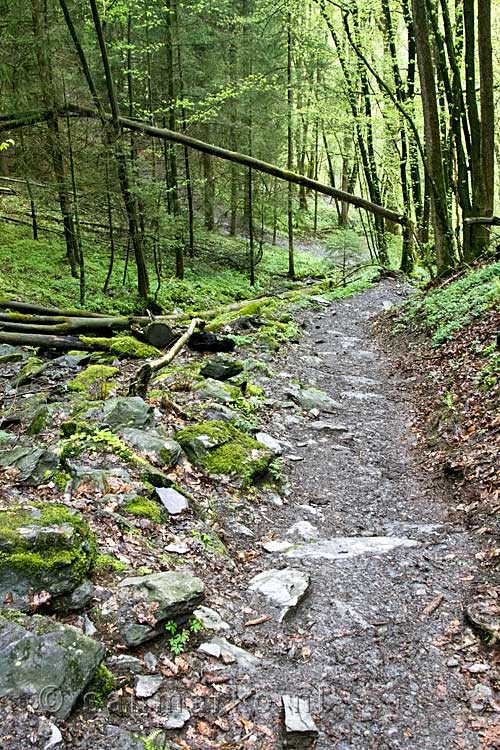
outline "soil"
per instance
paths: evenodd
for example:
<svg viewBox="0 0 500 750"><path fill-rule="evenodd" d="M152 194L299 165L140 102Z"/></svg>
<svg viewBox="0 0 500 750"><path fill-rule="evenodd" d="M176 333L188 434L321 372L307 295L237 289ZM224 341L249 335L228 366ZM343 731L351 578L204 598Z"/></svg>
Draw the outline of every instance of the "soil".
<svg viewBox="0 0 500 750"><path fill-rule="evenodd" d="M260 415L263 427L284 446L285 477L280 497L266 488L225 508L219 523L231 556L214 558L210 566L191 566L207 582L207 606L215 608L231 627L219 634L261 659L256 668L242 667L193 651L175 659L165 659L165 644L155 642L148 647L159 659L166 683L153 698L138 701L125 683L104 708L81 707L68 722L58 724L69 749L126 747L113 730L117 725L144 737L151 734L179 702L192 716L182 732L166 732L171 748L276 750L284 745L280 696L287 694L307 699L318 730L317 750L440 750L500 747L495 697L496 671L490 656L464 619L464 608L479 577L480 536L466 528L454 508L453 489L438 471L424 470L412 430L411 378L405 379L379 347L372 326L374 318L391 304L400 302L409 291L398 279L387 279L363 293L323 308L300 313L305 333L299 342L283 347L270 363L274 376L265 382L269 402ZM279 623L279 610L258 592L248 592L250 578L264 570L287 567L309 574L310 584L305 597ZM285 539L288 529L303 520L317 528L320 540L343 538L337 558L300 557L264 551L263 543ZM325 391L340 404L336 414L310 414L285 397L292 381ZM19 728L26 714L11 707L8 726L2 731L5 750L45 747L32 733L29 743ZM318 420L345 426L347 430L316 430ZM476 684L486 686L479 700Z"/></svg>

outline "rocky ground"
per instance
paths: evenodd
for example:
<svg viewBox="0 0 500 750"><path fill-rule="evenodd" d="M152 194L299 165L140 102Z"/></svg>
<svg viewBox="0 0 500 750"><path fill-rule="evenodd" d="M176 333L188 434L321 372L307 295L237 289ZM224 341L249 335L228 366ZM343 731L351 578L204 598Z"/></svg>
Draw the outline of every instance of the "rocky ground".
<svg viewBox="0 0 500 750"><path fill-rule="evenodd" d="M3 363L4 389L0 551L0 588L7 617L0 622L1 747L10 750L30 748L179 748L204 749L310 747L325 750L500 748L496 664L464 613L480 577L481 537L465 528L454 508L453 492L438 472L422 469L412 431L411 378L398 372L378 346L372 328L374 317L408 294L401 282L389 279L358 295L330 304L319 299L299 316L304 330L298 339L274 351L260 339L240 339L243 371L225 381L227 361L186 353L152 389L147 403L122 397L135 365L120 365L120 373L101 370L82 393L73 379L89 363L70 357L52 361L22 384L20 353Z"/></svg>

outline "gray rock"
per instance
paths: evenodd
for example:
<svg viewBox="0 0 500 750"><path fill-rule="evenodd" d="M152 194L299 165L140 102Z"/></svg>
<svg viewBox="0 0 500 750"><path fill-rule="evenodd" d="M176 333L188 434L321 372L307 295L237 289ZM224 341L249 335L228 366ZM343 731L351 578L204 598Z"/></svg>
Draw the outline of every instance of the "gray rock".
<svg viewBox="0 0 500 750"><path fill-rule="evenodd" d="M179 554L184 555L182 554L186 554L191 550L187 544L181 542L175 543L175 542L165 546L165 551L170 553Z"/></svg>
<svg viewBox="0 0 500 750"><path fill-rule="evenodd" d="M273 437L267 433L263 432L258 432L255 436L256 440L271 450L274 454L278 456L283 453L283 448L279 442Z"/></svg>
<svg viewBox="0 0 500 750"><path fill-rule="evenodd" d="M224 638L214 637L210 643L220 648L220 653L222 660L226 663L237 663L239 667L249 670L252 670L258 666L261 662L259 658L247 651L231 643Z"/></svg>
<svg viewBox="0 0 500 750"><path fill-rule="evenodd" d="M113 725L108 725L106 728L106 740L105 745L99 747L98 750L102 750L104 747L108 750L146 750L146 746L141 738L133 734L121 727Z"/></svg>
<svg viewBox="0 0 500 750"><path fill-rule="evenodd" d="M72 493L76 492L82 484L91 485L96 489L105 492L113 489L113 482L117 480L121 483L126 484L133 484L131 475L124 468L102 469L97 469L86 466L72 466L71 473L73 478L72 483Z"/></svg>
<svg viewBox="0 0 500 750"><path fill-rule="evenodd" d="M309 701L296 696L286 695L282 695L282 703L284 715L285 743L285 747L297 750L310 747L315 742L319 735L317 727L310 713L309 705Z"/></svg>
<svg viewBox="0 0 500 750"><path fill-rule="evenodd" d="M103 645L84 635L76 628L58 623L46 617L22 617L9 620L0 615L0 673L2 677L0 684L0 697L19 698L23 696L36 697L40 709L53 714L62 720L68 717L75 703L87 686L104 655L105 649Z"/></svg>
<svg viewBox="0 0 500 750"><path fill-rule="evenodd" d="M119 674L124 674L128 673L135 674L140 674L144 671L144 666L141 660L128 654L112 655L106 661L106 665Z"/></svg>
<svg viewBox="0 0 500 750"><path fill-rule="evenodd" d="M80 610L87 606L93 597L94 593L94 585L89 581L87 580L83 582L68 595L65 595L58 598L57 603L58 608L63 610L76 611Z"/></svg>
<svg viewBox="0 0 500 750"><path fill-rule="evenodd" d="M328 394L323 391L312 388L302 388L295 386L287 389L286 392L287 397L303 408L307 410L317 409L324 412L335 412L342 407L340 403L331 398Z"/></svg>
<svg viewBox="0 0 500 750"><path fill-rule="evenodd" d="M182 729L191 717L190 712L186 709L179 709L171 712L163 719L162 723L163 729L171 730Z"/></svg>
<svg viewBox="0 0 500 750"><path fill-rule="evenodd" d="M342 424L329 422L327 421L317 420L310 424L311 429L319 431L344 432L348 432L349 428Z"/></svg>
<svg viewBox="0 0 500 750"><path fill-rule="evenodd" d="M14 346L7 344L0 344L0 364L5 364L17 362L21 361L29 355L22 348Z"/></svg>
<svg viewBox="0 0 500 750"><path fill-rule="evenodd" d="M202 624L204 629L216 631L227 630L230 628L229 624L223 620L219 613L212 609L204 606L200 606L194 611L194 615Z"/></svg>
<svg viewBox="0 0 500 750"><path fill-rule="evenodd" d="M241 420L241 414L231 409L223 404L217 404L219 405L209 406L205 411L205 415L207 419L212 420L222 421L230 423L234 423Z"/></svg>
<svg viewBox="0 0 500 750"><path fill-rule="evenodd" d="M156 492L162 504L166 509L170 515L178 515L185 511L189 508L189 504L187 498L175 489L169 488L161 488L157 487Z"/></svg>
<svg viewBox="0 0 500 750"><path fill-rule="evenodd" d="M158 664L158 658L151 652L146 652L144 655L144 662L149 672L155 672L156 668Z"/></svg>
<svg viewBox="0 0 500 750"><path fill-rule="evenodd" d="M287 530L285 535L287 539L299 539L305 541L315 541L319 539L319 531L315 526L308 521L303 520L295 523L294 525Z"/></svg>
<svg viewBox="0 0 500 750"><path fill-rule="evenodd" d="M136 678L135 689L135 695L139 698L151 698L160 688L164 681L163 676L147 675L141 675Z"/></svg>
<svg viewBox="0 0 500 750"><path fill-rule="evenodd" d="M37 733L37 738L46 742L43 745L43 750L51 750L59 745L64 741L60 730L55 724L44 717L41 717Z"/></svg>
<svg viewBox="0 0 500 750"><path fill-rule="evenodd" d="M120 437L129 445L141 453L147 454L150 459L161 466L170 467L175 465L181 453L181 447L177 442L169 438L164 437L154 432L141 430L136 428L130 427L120 431Z"/></svg>
<svg viewBox="0 0 500 750"><path fill-rule="evenodd" d="M51 478L59 467L60 457L52 451L41 447L37 448L33 446L19 446L10 450L4 451L0 456L0 466L3 468L9 467L18 469L19 473L15 477L15 482L23 482L29 485L36 486L49 482Z"/></svg>
<svg viewBox="0 0 500 750"><path fill-rule="evenodd" d="M9 602L15 609L28 610L31 606L31 598L38 594L49 595L48 600L70 594L82 584L82 578L92 565L92 546L95 541L87 523L80 513L60 504L52 503L17 503L11 500L8 510L0 511L0 602Z"/></svg>
<svg viewBox="0 0 500 750"><path fill-rule="evenodd" d="M194 386L193 390L197 392L202 399L211 400L217 403L225 405L230 403L234 400L229 388L222 385L219 381L209 378L208 378L203 382L199 383Z"/></svg>
<svg viewBox="0 0 500 750"><path fill-rule="evenodd" d="M206 362L200 369L200 374L207 378L224 381L243 372L244 367L242 362L231 357L225 354L219 354Z"/></svg>
<svg viewBox="0 0 500 750"><path fill-rule="evenodd" d="M168 571L139 577L128 578L121 581L117 594L118 606L118 625L125 643L130 646L136 646L153 638L163 632L165 621L190 615L201 602L204 595L204 584L200 579L187 572Z"/></svg>
<svg viewBox="0 0 500 750"><path fill-rule="evenodd" d="M496 599L476 600L465 608L466 615L469 622L481 632L487 635L490 644L497 644L500 639L500 607Z"/></svg>
<svg viewBox="0 0 500 750"><path fill-rule="evenodd" d="M291 558L304 558L337 560L350 558L365 554L379 554L391 551L399 547L412 547L417 546L419 542L402 537L339 537L329 540L323 540L307 544L296 544L284 553Z"/></svg>
<svg viewBox="0 0 500 750"><path fill-rule="evenodd" d="M108 399L104 403L101 421L112 429L117 431L126 427L141 428L152 425L154 420L154 410L141 398L137 396L131 397L116 397Z"/></svg>
<svg viewBox="0 0 500 750"><path fill-rule="evenodd" d="M280 570L276 569L266 570L252 578L249 584L249 590L260 592L275 604L281 607L280 620L281 622L288 612L295 607L304 596L309 586L310 578L308 574L302 571L291 568L285 568Z"/></svg>
<svg viewBox="0 0 500 750"><path fill-rule="evenodd" d="M221 648L218 644L207 642L200 644L197 650L201 653L217 658L221 657Z"/></svg>

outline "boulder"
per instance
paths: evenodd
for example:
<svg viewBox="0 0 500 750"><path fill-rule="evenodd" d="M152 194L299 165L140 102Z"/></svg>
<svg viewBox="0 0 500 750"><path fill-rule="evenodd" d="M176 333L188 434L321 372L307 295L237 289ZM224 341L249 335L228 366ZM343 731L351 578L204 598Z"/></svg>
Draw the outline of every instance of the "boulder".
<svg viewBox="0 0 500 750"><path fill-rule="evenodd" d="M8 467L18 469L19 473L16 476L16 482L23 482L29 485L37 486L48 482L58 469L60 460L59 455L48 449L41 447L36 448L30 445L19 445L11 450L4 451L0 456L0 467L4 468Z"/></svg>
<svg viewBox="0 0 500 750"><path fill-rule="evenodd" d="M172 467L177 461L181 452L181 447L177 442L167 437L164 437L155 432L141 430L134 427L129 427L120 431L120 437L130 446L141 453L145 454L156 463L165 467Z"/></svg>
<svg viewBox="0 0 500 750"><path fill-rule="evenodd" d="M220 354L208 360L200 369L200 372L204 377L217 380L224 381L243 372L244 366L242 362L224 354Z"/></svg>
<svg viewBox="0 0 500 750"><path fill-rule="evenodd" d="M128 471L123 468L119 467L111 469L99 469L81 465L76 465L71 468L72 482L72 492L76 492L82 485L89 485L96 490L104 492L113 491L114 487L117 483L128 485L132 485L133 481Z"/></svg>
<svg viewBox="0 0 500 750"><path fill-rule="evenodd" d="M11 502L8 510L0 511L0 602L7 602L17 609L26 610L30 608L30 598L40 593L49 594L52 599L73 593L81 586L92 565L95 553L95 539L86 521L81 514L61 504L49 503L20 504Z"/></svg>
<svg viewBox="0 0 500 750"><path fill-rule="evenodd" d="M232 476L240 478L243 486L248 486L256 478L264 474L274 458L274 453L270 450L232 425L221 421L207 421L184 429L177 433L175 437L185 451L192 462L205 469L211 474Z"/></svg>
<svg viewBox="0 0 500 750"><path fill-rule="evenodd" d="M334 412L341 408L341 404L330 397L326 392L312 388L302 388L296 386L286 389L286 396L307 411L315 409L325 412Z"/></svg>
<svg viewBox="0 0 500 750"><path fill-rule="evenodd" d="M193 389L202 399L214 401L214 402L225 405L230 403L234 400L233 395L229 386L225 386L215 379L208 378L205 380L195 385Z"/></svg>
<svg viewBox="0 0 500 750"><path fill-rule="evenodd" d="M189 573L180 571L169 571L143 576L126 578L120 583L116 598L119 619L118 624L122 636L127 646L137 646L164 632L164 626L167 621L185 618L193 613L202 601L204 596L204 585L201 579Z"/></svg>
<svg viewBox="0 0 500 750"><path fill-rule="evenodd" d="M67 718L80 695L84 692L104 656L105 648L102 644L84 635L77 628L57 623L49 618L37 616L29 617L11 613L8 617L0 615L0 697L20 698L24 696L35 699L40 710L47 711L60 719Z"/></svg>
<svg viewBox="0 0 500 750"><path fill-rule="evenodd" d="M263 432L259 432L255 435L255 439L260 443L270 449L274 454L278 456L283 453L283 448L279 442L273 437L267 433Z"/></svg>
<svg viewBox="0 0 500 750"><path fill-rule="evenodd" d="M154 420L154 410L139 396L131 397L117 397L111 398L104 402L103 411L101 421L115 431L128 427L139 428L147 427L152 425Z"/></svg>

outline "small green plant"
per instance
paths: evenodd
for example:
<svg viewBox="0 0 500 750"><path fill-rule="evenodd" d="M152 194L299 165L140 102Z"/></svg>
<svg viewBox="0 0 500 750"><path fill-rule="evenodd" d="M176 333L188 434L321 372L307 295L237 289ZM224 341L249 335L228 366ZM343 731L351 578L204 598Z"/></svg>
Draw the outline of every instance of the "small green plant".
<svg viewBox="0 0 500 750"><path fill-rule="evenodd" d="M218 555L225 555L227 552L226 548L217 535L213 533L203 532L194 529L191 533L192 536L200 541L208 552Z"/></svg>
<svg viewBox="0 0 500 750"><path fill-rule="evenodd" d="M97 555L93 567L94 571L98 573L113 572L121 572L127 569L127 565L111 555L103 553Z"/></svg>
<svg viewBox="0 0 500 750"><path fill-rule="evenodd" d="M201 631L203 626L201 622L196 618L192 618L184 627L180 628L178 624L175 620L170 620L165 623L165 630L168 636L168 642L170 650L175 656L184 653L192 635Z"/></svg>
<svg viewBox="0 0 500 750"><path fill-rule="evenodd" d="M68 437L64 442L61 457L66 458L78 455L85 450L91 453L98 453L103 452L112 453L126 460L130 460L134 458L134 453L124 442L108 429L104 428L100 429L83 426L80 426L78 430Z"/></svg>
<svg viewBox="0 0 500 750"><path fill-rule="evenodd" d="M455 399L454 394L450 391L446 391L443 397L444 402L446 406L450 411L454 411L455 409Z"/></svg>
<svg viewBox="0 0 500 750"><path fill-rule="evenodd" d="M278 483L278 484L284 480L283 461L279 458L275 458L269 465L268 472L274 482Z"/></svg>
<svg viewBox="0 0 500 750"><path fill-rule="evenodd" d="M500 379L500 352L495 342L485 348L482 353L487 357L489 361L481 370L479 374L478 387L483 391L489 391L497 385Z"/></svg>
<svg viewBox="0 0 500 750"><path fill-rule="evenodd" d="M162 734L161 730L157 729L147 736L141 735L139 738L143 744L144 750L160 750L160 746L157 742ZM165 745L162 741L161 750L168 750L169 746Z"/></svg>

